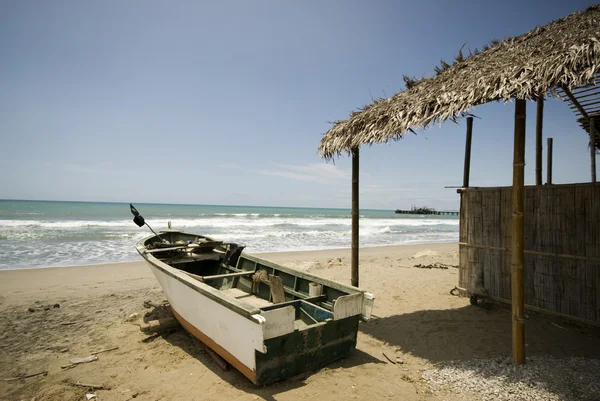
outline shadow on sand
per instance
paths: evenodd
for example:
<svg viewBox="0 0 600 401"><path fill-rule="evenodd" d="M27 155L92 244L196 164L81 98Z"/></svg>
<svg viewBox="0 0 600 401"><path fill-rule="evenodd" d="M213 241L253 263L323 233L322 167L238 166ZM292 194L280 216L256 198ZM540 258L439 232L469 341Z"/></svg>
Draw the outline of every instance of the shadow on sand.
<svg viewBox="0 0 600 401"><path fill-rule="evenodd" d="M512 347L511 313L507 309L491 305L491 309L485 309L479 306L469 306L447 310L427 310L373 319L360 327L362 332L397 348L401 352L411 354L456 371L467 370L469 376L503 381L520 386L537 385L564 400L572 400L588 383L568 367L580 364L574 359L555 364L531 359L531 365L524 365L525 371L521 373L512 369L511 353ZM570 324L539 315L530 315L525 324L526 336L526 357L549 356L556 358L577 357L600 359L600 328ZM592 361L579 370L591 369L599 364ZM557 386L555 381L556 377L563 377L562 384ZM557 369L549 378L547 369ZM540 374L531 373L542 369ZM484 357L487 361L476 361ZM466 365L460 361L469 360Z"/></svg>
<svg viewBox="0 0 600 401"><path fill-rule="evenodd" d="M375 318L359 327L362 332L398 348L400 352L407 353L434 362L463 359L498 357L510 357L512 350L511 311L499 306L491 305L491 309L486 309L479 306L466 306L458 309L442 310L426 310L386 317ZM600 328L586 327L552 320L546 316L532 315L526 320L525 331L526 355L548 355L556 357L575 356L593 358L600 358Z"/></svg>
<svg viewBox="0 0 600 401"><path fill-rule="evenodd" d="M319 371L306 372L290 379L281 381L263 386L256 386L238 371L230 365L228 371L223 371L211 357L200 347L196 343L191 334L181 327L177 328L160 334L159 336L172 345L178 347L192 357L198 360L208 369L209 369L222 380L225 381L237 389L256 395L267 401L275 401L274 396L280 393L286 392L292 389L299 388L305 385L305 379ZM371 363L384 363L368 354L355 348L348 356L330 364L322 369L350 368L359 365ZM157 314L148 314L145 319L157 318Z"/></svg>

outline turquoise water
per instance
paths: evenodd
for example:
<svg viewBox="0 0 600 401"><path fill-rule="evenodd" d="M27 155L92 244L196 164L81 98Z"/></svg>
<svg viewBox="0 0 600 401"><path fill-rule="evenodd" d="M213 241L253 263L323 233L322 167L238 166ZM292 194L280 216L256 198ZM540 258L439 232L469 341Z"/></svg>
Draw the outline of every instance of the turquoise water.
<svg viewBox="0 0 600 401"><path fill-rule="evenodd" d="M128 203L112 203L0 200L0 269L80 265L141 260L135 249L136 242L150 234L147 228L139 228L133 223ZM265 252L343 248L350 247L351 221L349 209L343 209L201 205L139 204L134 205L156 231L165 229L170 220L173 228L203 234L222 240L244 244L249 252ZM418 243L458 241L458 216L427 216L397 215L391 210L361 210L360 229L360 247Z"/></svg>

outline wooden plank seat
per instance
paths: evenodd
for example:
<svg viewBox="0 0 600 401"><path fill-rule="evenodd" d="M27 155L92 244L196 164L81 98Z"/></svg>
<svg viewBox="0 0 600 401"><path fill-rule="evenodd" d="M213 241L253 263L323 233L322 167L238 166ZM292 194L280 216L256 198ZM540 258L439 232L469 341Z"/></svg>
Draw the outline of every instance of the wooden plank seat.
<svg viewBox="0 0 600 401"><path fill-rule="evenodd" d="M206 276L202 276L204 281L208 281L213 280L225 278L238 277L253 275L256 272L252 271L245 271L243 272L238 272L221 274Z"/></svg>
<svg viewBox="0 0 600 401"><path fill-rule="evenodd" d="M223 241L205 241L200 243L180 244L160 244L158 248L144 250L146 254L151 254L174 251L177 250L186 250L192 252L203 252L211 250L215 248L223 245Z"/></svg>
<svg viewBox="0 0 600 401"><path fill-rule="evenodd" d="M190 273L182 270L182 272L202 282L225 278L238 277L252 275L256 272L252 271L247 271L230 273L214 275L204 276L202 276Z"/></svg>
<svg viewBox="0 0 600 401"><path fill-rule="evenodd" d="M180 264L193 262L204 261L218 261L222 258L222 254L218 253L202 253L200 254L189 254L177 255L173 257L161 259L160 260L165 263L175 266Z"/></svg>

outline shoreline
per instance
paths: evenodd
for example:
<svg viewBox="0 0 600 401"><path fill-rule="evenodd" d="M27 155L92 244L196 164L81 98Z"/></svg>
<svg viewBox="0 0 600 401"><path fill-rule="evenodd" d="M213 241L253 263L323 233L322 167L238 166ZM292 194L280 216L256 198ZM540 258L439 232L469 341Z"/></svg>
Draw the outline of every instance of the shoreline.
<svg viewBox="0 0 600 401"><path fill-rule="evenodd" d="M35 270L41 270L67 268L77 268L93 266L100 266L136 263L144 260L140 255L138 260L108 262L85 264L80 264L53 266L39 266L7 268L0 268L0 273L6 271ZM294 250L250 253L250 254L262 257L269 255L297 254L319 252L334 252L351 251L350 247L346 248L330 248L303 250ZM458 241L440 241L436 242L418 242L403 244L372 246L359 247L359 255L361 250L374 249L383 248L381 249L400 247L423 246L431 245L432 246L447 244L454 244L458 245Z"/></svg>
<svg viewBox="0 0 600 401"><path fill-rule="evenodd" d="M26 300L46 298L55 293L54 297L62 298L77 297L82 292L92 296L126 290L135 291L149 287L160 289L158 282L145 260L140 256L138 261L87 265L33 268L25 269L21 268L0 270L0 299L13 304ZM264 253L254 253L258 257L302 271L310 271L315 274L326 276L332 266L338 275L333 279L350 284L351 247L325 250ZM371 247L362 248L358 255L362 272L376 260L403 261L403 266L412 268L411 259L414 255L420 255L418 262L422 263L441 258L451 261L453 265L458 265L458 242L451 243L421 244ZM364 280L360 280L360 287L364 287ZM360 273L362 277L366 277L366 273Z"/></svg>

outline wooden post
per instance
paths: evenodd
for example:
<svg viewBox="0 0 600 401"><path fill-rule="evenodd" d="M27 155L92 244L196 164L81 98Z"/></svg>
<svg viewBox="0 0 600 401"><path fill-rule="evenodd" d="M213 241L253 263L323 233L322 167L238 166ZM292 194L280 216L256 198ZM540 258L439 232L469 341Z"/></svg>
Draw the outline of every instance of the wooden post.
<svg viewBox="0 0 600 401"><path fill-rule="evenodd" d="M589 117L590 131L590 146L591 168L591 180L594 184L596 181L596 128L595 124L596 118L594 117Z"/></svg>
<svg viewBox="0 0 600 401"><path fill-rule="evenodd" d="M524 226L523 222L524 206L524 176L525 154L526 116L526 101L517 98L515 108L514 131L514 150L513 173L512 204L512 271L511 277L512 291L512 322L513 364L518 365L524 364L524 287L523 276L524 254Z"/></svg>
<svg viewBox="0 0 600 401"><path fill-rule="evenodd" d="M543 126L544 97L539 97L537 101L536 129L536 185L542 185L542 148Z"/></svg>
<svg viewBox="0 0 600 401"><path fill-rule="evenodd" d="M463 188L469 188L470 165L471 153L472 131L473 123L473 117L467 117L467 126L466 141L464 161L464 165Z"/></svg>
<svg viewBox="0 0 600 401"><path fill-rule="evenodd" d="M352 241L351 264L351 285L357 287L359 286L359 147L352 149Z"/></svg>
<svg viewBox="0 0 600 401"><path fill-rule="evenodd" d="M547 184L550 185L552 184L552 162L553 142L553 138L547 138Z"/></svg>

